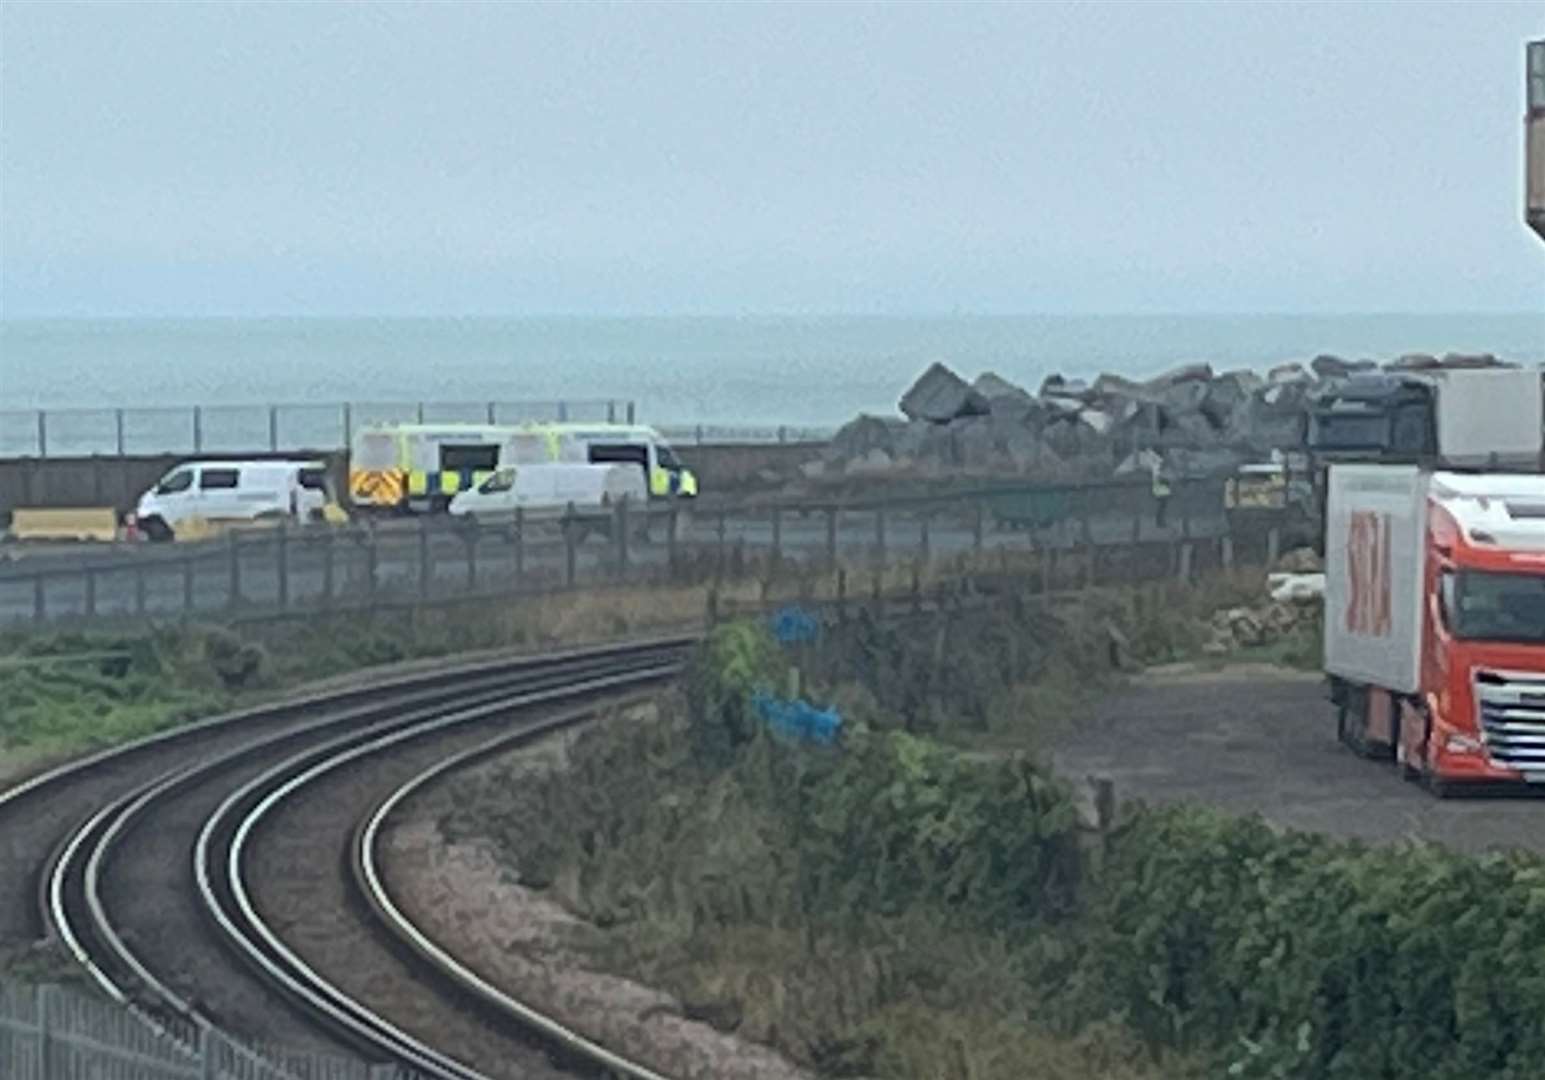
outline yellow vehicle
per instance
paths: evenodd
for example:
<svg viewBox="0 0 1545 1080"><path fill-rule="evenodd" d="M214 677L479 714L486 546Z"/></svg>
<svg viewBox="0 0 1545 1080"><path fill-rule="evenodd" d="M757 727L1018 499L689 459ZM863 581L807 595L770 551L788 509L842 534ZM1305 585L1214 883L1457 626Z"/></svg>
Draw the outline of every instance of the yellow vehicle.
<svg viewBox="0 0 1545 1080"><path fill-rule="evenodd" d="M507 425L414 423L363 427L355 434L350 451L349 492L355 507L383 510L443 511L457 493L476 488L502 466L554 463L632 463L642 468L651 497L696 496L698 488L696 477L684 467L659 432L644 426L607 424L543 424Z"/></svg>

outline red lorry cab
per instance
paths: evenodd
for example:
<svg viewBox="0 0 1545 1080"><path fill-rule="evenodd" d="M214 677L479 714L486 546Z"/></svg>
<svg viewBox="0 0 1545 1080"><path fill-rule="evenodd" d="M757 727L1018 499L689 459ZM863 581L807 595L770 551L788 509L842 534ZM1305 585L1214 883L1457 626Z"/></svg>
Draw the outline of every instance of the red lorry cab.
<svg viewBox="0 0 1545 1080"><path fill-rule="evenodd" d="M1369 756L1389 755L1441 795L1466 781L1545 781L1545 476L1429 472L1406 466L1349 466L1333 468L1327 569L1326 661L1342 739Z"/></svg>

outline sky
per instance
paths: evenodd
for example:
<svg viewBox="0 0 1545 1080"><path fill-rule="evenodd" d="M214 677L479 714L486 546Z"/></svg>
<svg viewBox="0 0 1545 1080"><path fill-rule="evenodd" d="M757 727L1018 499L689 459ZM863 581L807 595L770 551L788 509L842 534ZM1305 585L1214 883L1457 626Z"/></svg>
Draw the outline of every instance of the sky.
<svg viewBox="0 0 1545 1080"><path fill-rule="evenodd" d="M1545 307L1545 247L1521 224L1523 43L1545 35L1541 4L701 4L687 5L30 3L0 4L0 317L257 315L1271 312L1538 311Z"/></svg>

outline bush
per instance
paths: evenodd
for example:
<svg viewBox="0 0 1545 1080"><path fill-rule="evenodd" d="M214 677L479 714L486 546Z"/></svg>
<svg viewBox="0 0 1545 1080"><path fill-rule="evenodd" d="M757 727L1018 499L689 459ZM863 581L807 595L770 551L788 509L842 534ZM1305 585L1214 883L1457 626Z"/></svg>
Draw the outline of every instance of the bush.
<svg viewBox="0 0 1545 1080"><path fill-rule="evenodd" d="M1237 820L1206 809L1178 808L1138 812L1117 831L1094 905L1088 960L1094 1010L1118 1010L1153 1044L1230 1047L1231 1075L1335 1080L1533 1078L1545 1072L1545 939L1538 933L1545 916L1545 862L1522 854L1472 858L1426 846L1376 850L1300 833L1278 834L1256 819Z"/></svg>

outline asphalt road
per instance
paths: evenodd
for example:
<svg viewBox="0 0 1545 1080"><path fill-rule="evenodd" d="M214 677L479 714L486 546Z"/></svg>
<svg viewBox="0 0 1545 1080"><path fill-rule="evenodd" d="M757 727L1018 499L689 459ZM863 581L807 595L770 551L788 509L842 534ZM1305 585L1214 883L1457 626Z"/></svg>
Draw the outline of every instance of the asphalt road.
<svg viewBox="0 0 1545 1080"><path fill-rule="evenodd" d="M167 616L189 611L209 613L278 605L281 596L280 545L271 533L255 533L240 538L234 582L239 602L233 605L232 547L222 540L193 545L143 544L16 551L18 557L0 565L0 624L31 622L40 610L48 619L88 614ZM377 530L368 542L363 532L310 529L290 535L283 546L285 603L316 604L324 595L349 601L367 594L372 543L378 596L404 598L510 588L516 580L516 551L509 530L491 526L473 533L436 522L428 538L429 588L420 585L423 554L417 525L411 522ZM877 561L921 555L925 541L922 520L901 514L888 514L882 533L872 512L840 513L835 539L840 558L852 561ZM521 564L523 582L557 584L567 580L567 548L555 525L529 525ZM789 516L781 518L778 546L786 559L824 561L830 548L826 516ZM1102 546L1179 538L1178 521L1161 531L1151 520L1113 513L1091 520L1090 534ZM1067 549L1083 541L1073 523L1035 532L996 528L989 521L982 534L983 549L1023 549L1033 544ZM575 580L578 585L616 580L618 551L609 538L594 533L575 545ZM774 525L768 517L737 514L722 519L724 543L752 554L773 549ZM936 517L926 526L926 548L935 556L971 551L977 543L975 520ZM649 538L635 537L627 548L630 574L659 570L669 563L664 520L657 520ZM684 518L677 537L681 548L716 551L722 525L717 514ZM1199 538L1221 536L1226 526L1221 518L1189 520L1188 535Z"/></svg>
<svg viewBox="0 0 1545 1080"><path fill-rule="evenodd" d="M1545 790L1525 787L1442 801L1402 779L1392 764L1359 759L1335 739L1332 711L1318 676L1253 666L1219 673L1177 672L1143 675L1055 738L1053 758L1059 771L1077 781L1095 773L1113 778L1119 799L1140 798L1148 802L1198 801L1236 812L1256 812L1283 826L1379 843L1417 837L1467 852L1519 848L1545 853Z"/></svg>

